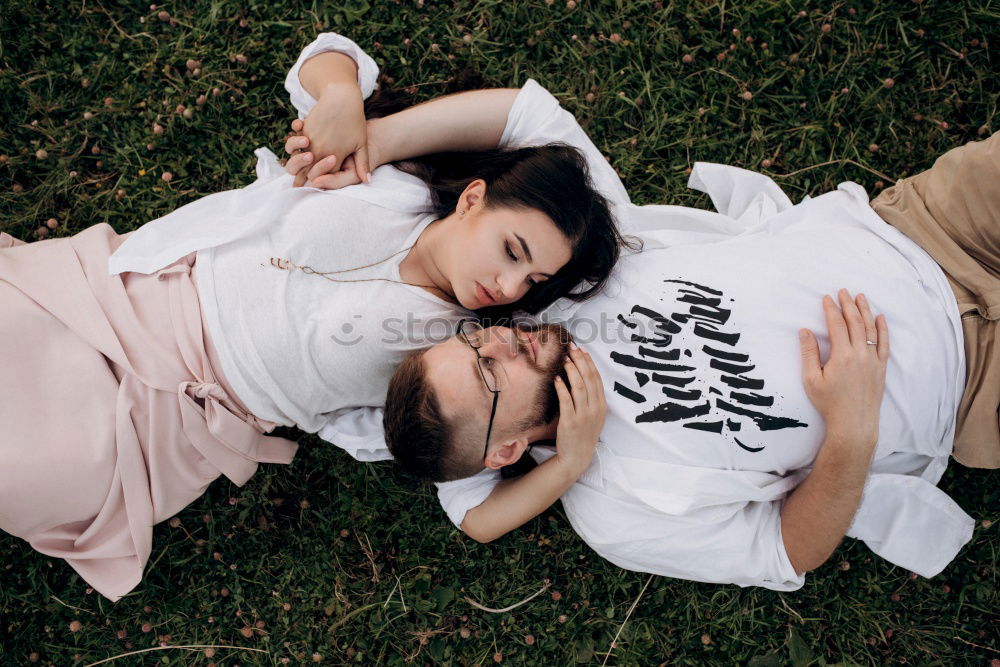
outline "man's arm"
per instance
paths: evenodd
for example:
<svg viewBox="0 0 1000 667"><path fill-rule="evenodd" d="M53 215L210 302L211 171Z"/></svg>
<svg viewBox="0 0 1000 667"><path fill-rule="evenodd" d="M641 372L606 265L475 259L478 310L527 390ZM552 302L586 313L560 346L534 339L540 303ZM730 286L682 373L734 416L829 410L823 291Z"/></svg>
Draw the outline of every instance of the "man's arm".
<svg viewBox="0 0 1000 667"><path fill-rule="evenodd" d="M838 296L840 310L830 297L824 297L823 304L830 336L830 354L826 364L821 365L817 340L809 330L800 331L803 360L803 379L807 394L825 420L827 433L810 475L787 497L781 511L781 533L786 552L793 567L800 574L818 567L827 560L845 535L858 508L878 437L879 415L889 351L889 336L884 316L873 318L865 296L859 295L853 300L845 289Z"/></svg>
<svg viewBox="0 0 1000 667"><path fill-rule="evenodd" d="M482 504L469 510L462 521L461 528L469 537L481 543L490 542L517 528L543 512L558 500L583 472L586 468L578 469L561 463L554 456L522 476L512 480L501 481Z"/></svg>
<svg viewBox="0 0 1000 667"><path fill-rule="evenodd" d="M557 454L518 479L500 482L483 503L467 512L460 527L466 534L480 542L489 542L522 525L548 508L564 493L589 466L604 422L606 404L602 380L590 356L580 348L571 350L564 367L572 387L567 388L561 378L556 379L555 384L560 406L560 414L556 437ZM491 451L486 461L493 468L504 462L494 460L495 453ZM521 447L516 454L524 451Z"/></svg>

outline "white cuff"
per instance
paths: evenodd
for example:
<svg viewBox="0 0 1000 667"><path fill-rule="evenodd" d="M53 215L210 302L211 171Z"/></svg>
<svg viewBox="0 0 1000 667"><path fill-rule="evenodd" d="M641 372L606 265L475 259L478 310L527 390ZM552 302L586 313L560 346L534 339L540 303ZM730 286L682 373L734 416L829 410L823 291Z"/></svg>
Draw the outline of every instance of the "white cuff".
<svg viewBox="0 0 1000 667"><path fill-rule="evenodd" d="M375 90L379 69L374 60L369 56L354 41L335 33L322 33L311 43L302 50L298 59L286 76L285 87L289 94L291 102L298 112L299 119L304 119L317 101L304 89L299 78L299 72L303 64L310 58L320 53L334 51L349 56L356 62L358 69L358 82L363 99L367 99Z"/></svg>

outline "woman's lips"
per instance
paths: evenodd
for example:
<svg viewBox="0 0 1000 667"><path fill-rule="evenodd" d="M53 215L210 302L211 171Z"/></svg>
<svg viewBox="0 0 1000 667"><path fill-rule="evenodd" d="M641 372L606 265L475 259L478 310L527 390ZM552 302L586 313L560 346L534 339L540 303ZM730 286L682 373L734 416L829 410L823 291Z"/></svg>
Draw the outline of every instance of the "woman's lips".
<svg viewBox="0 0 1000 667"><path fill-rule="evenodd" d="M476 282L476 296L480 303L486 306L493 305L496 301L495 297L487 290L480 283Z"/></svg>

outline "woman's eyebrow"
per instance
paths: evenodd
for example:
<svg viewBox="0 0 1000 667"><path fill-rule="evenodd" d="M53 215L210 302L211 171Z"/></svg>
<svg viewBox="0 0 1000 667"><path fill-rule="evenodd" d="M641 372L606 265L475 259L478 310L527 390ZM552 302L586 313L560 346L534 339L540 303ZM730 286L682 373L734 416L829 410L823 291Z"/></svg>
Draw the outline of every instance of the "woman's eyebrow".
<svg viewBox="0 0 1000 667"><path fill-rule="evenodd" d="M514 235L520 243L525 256L529 262L533 261L531 253L529 248L524 238L518 234L515 233Z"/></svg>
<svg viewBox="0 0 1000 667"><path fill-rule="evenodd" d="M532 256L527 244L523 237L518 234L514 233L515 236L520 243L521 247L528 262L532 262ZM542 274L546 279L550 279L553 277L551 274L543 273Z"/></svg>

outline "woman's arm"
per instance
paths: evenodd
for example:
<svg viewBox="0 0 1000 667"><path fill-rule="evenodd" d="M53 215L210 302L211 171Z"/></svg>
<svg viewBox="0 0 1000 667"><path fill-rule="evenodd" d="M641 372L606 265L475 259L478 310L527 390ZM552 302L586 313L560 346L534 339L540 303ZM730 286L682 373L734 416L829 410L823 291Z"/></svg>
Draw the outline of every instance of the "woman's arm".
<svg viewBox="0 0 1000 667"><path fill-rule="evenodd" d="M317 157L328 158L326 164L332 172L341 169L346 158L352 157L351 165L359 182L370 179L367 147L368 137L362 96L357 77L358 68L353 58L338 52L329 51L320 53L308 59L299 70L299 80L306 92L317 101L300 125L305 137L292 137L286 144L286 150L300 150L310 145L312 151L300 159L297 168L288 170L296 174L295 185L303 185L309 175L308 165Z"/></svg>
<svg viewBox="0 0 1000 667"><path fill-rule="evenodd" d="M323 91L329 86L346 85L357 89L360 96L360 87L357 80L358 67L353 58L345 54L328 50L311 57L304 63L299 71L299 79L307 93L317 100L321 98Z"/></svg>
<svg viewBox="0 0 1000 667"><path fill-rule="evenodd" d="M437 152L486 150L497 147L507 122L510 110L519 93L519 89L490 89L466 92L435 99L386 117L367 121L367 164L370 169L395 161ZM309 131L308 124L302 128L306 136L290 137L286 143L286 151L292 153L299 149L309 149L292 155L285 167L296 174L308 166L307 176L315 187L333 189L361 182L360 168L348 169L334 156L326 156L317 150ZM293 130L299 126L293 123Z"/></svg>
<svg viewBox="0 0 1000 667"><path fill-rule="evenodd" d="M374 119L369 124L369 129L380 153L379 165L435 152L454 151L476 151L496 148L507 122L508 114L518 94L519 89L486 89L455 94L429 101L381 119Z"/></svg>

